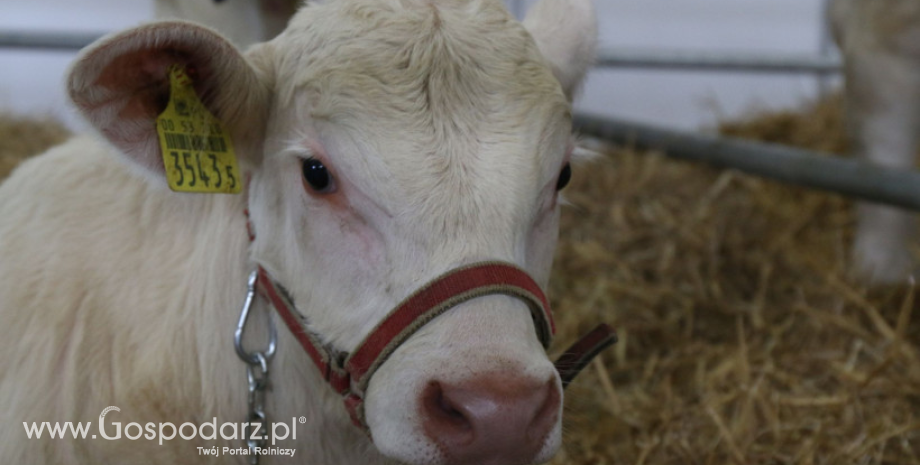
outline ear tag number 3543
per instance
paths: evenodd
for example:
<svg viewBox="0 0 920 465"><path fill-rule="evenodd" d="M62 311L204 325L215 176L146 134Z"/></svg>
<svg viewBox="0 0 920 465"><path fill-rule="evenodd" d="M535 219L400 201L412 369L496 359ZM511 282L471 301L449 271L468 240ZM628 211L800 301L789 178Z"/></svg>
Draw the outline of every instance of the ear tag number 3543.
<svg viewBox="0 0 920 465"><path fill-rule="evenodd" d="M182 66L174 65L169 70L170 95L167 107L157 118L157 131L168 184L172 190L180 192L211 193L239 193L241 189L240 175L231 139L220 121L210 113L198 97L190 78Z"/></svg>

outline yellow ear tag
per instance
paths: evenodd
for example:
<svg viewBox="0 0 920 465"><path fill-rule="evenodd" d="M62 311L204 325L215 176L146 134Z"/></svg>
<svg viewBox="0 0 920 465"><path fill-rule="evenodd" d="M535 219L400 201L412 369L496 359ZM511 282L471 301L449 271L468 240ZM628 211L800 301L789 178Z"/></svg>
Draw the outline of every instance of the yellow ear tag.
<svg viewBox="0 0 920 465"><path fill-rule="evenodd" d="M192 80L181 65L173 65L169 71L170 95L167 107L157 118L157 131L168 184L173 191L204 193L241 193L241 179L231 140L221 121L211 114L198 97L192 84Z"/></svg>

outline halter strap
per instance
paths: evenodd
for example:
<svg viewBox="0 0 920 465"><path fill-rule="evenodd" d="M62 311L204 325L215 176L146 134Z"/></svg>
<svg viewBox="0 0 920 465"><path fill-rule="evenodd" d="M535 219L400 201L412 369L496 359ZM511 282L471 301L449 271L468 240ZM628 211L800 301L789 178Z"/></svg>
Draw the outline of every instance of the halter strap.
<svg viewBox="0 0 920 465"><path fill-rule="evenodd" d="M350 355L336 352L322 343L317 336L309 332L304 316L298 312L288 293L274 281L263 267L258 267L256 288L268 300L319 370L322 376L343 399L353 423L367 432L363 403L366 390L371 378L395 350L415 333L438 316L457 305L478 297L489 295L505 295L521 299L531 312L537 336L544 348L549 348L556 330L548 300L539 285L525 271L510 263L486 261L453 269L427 283L395 307L365 338ZM575 343L554 363L565 388L600 351L617 342L616 334L608 325L602 324ZM255 238L247 213L247 227L251 240Z"/></svg>

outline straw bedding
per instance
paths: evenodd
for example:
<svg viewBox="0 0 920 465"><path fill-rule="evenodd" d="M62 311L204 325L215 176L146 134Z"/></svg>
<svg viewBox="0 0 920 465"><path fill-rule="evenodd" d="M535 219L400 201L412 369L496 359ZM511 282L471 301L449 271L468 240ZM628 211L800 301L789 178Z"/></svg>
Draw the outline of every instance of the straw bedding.
<svg viewBox="0 0 920 465"><path fill-rule="evenodd" d="M615 325L622 341L587 368L567 393L565 445L554 464L920 464L920 331L912 285L869 289L847 276L848 252L854 222L851 202L836 196L781 185L729 171L721 171L619 147L591 164L578 167L566 195L573 206L565 209L551 292L560 332L556 347L562 347L601 320ZM720 127L727 134L839 153L846 151L838 101L830 99L797 112L762 115ZM9 148L18 134L50 144L59 140L62 129L46 122L16 130L21 121L0 118L0 163L11 163L24 152Z"/></svg>
<svg viewBox="0 0 920 465"><path fill-rule="evenodd" d="M66 139L69 133L62 125L48 118L40 119L33 119L18 117L12 115L0 114L0 180L6 177L21 161L27 157L40 152L49 147L62 142Z"/></svg>
<svg viewBox="0 0 920 465"><path fill-rule="evenodd" d="M853 224L852 203L836 196L781 185L730 171L722 171L619 148L592 166L576 170L576 182L567 193L575 207L564 212L562 234L551 291L564 342L602 320L613 323L622 341L588 369L568 391L565 451L554 463L588 464L920 464L920 332L911 285L869 290L846 274ZM847 150L838 101L832 98L798 112L764 115L722 126L724 134L836 152Z"/></svg>

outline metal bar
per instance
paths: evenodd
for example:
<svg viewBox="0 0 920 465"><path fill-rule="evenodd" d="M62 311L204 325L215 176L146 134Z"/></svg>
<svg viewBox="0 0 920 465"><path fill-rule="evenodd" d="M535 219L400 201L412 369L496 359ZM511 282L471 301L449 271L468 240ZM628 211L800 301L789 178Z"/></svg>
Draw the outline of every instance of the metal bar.
<svg viewBox="0 0 920 465"><path fill-rule="evenodd" d="M688 70L796 73L806 72L813 73L831 73L838 72L840 68L840 61L834 57L785 55L746 54L741 53L733 54L698 52L613 49L600 51L595 64L600 67L644 68L649 69L681 69ZM83 33L23 31L0 31L0 48L15 48L77 50L85 47L104 35L103 33ZM519 1L512 5L521 8Z"/></svg>
<svg viewBox="0 0 920 465"><path fill-rule="evenodd" d="M581 133L619 144L644 149L662 150L666 155L678 159L703 162L716 166L734 169L786 183L833 192L866 200L920 211L920 172L884 168L857 159L832 157L818 153L774 144L757 143L738 139L672 131L652 126L587 115L578 115L575 119L575 127Z"/></svg>
<svg viewBox="0 0 920 465"><path fill-rule="evenodd" d="M0 48L18 48L41 49L64 50L79 50L93 42L104 35L103 33L57 32L17 31L4 30L6 31L0 31Z"/></svg>
<svg viewBox="0 0 920 465"><path fill-rule="evenodd" d="M829 11L831 4L831 0L822 0L822 14L819 19L819 53L821 57L833 57L836 49L836 45L830 28ZM822 96L829 94L831 87L831 80L832 76L828 73L816 73L816 78L818 94Z"/></svg>
<svg viewBox="0 0 920 465"><path fill-rule="evenodd" d="M605 49L599 52L595 63L596 67L610 67L656 69L677 69L701 71L719 71L791 73L835 73L840 71L841 61L835 57L807 55L748 53L727 53L651 50Z"/></svg>

